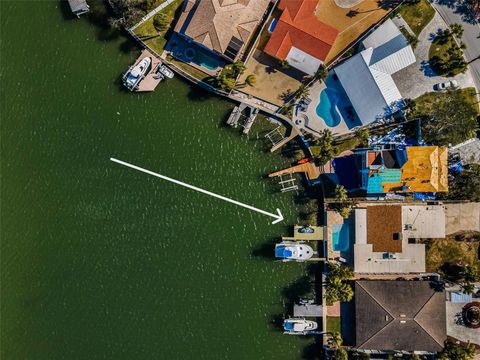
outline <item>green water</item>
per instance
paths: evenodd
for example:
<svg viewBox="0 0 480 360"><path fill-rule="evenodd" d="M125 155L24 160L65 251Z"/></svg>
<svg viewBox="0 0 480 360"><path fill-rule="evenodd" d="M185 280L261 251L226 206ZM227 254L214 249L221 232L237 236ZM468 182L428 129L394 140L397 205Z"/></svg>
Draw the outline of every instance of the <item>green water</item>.
<svg viewBox="0 0 480 360"><path fill-rule="evenodd" d="M253 254L257 248L286 232L286 225L295 223L297 212L292 196L278 193L271 181L264 179L264 174L285 165L285 158L262 151L261 144L224 127L222 123L233 105L207 95L177 79L163 82L155 93L139 95L122 92L117 79L139 53L126 38L114 37L87 19L68 19L58 2L36 1L1 1L1 359L299 359L310 340L282 335L272 324L272 317L283 314L282 289L299 277L304 270L301 265L277 263ZM287 220L282 224L270 226L270 218L111 163L112 156L271 211L281 208Z"/></svg>

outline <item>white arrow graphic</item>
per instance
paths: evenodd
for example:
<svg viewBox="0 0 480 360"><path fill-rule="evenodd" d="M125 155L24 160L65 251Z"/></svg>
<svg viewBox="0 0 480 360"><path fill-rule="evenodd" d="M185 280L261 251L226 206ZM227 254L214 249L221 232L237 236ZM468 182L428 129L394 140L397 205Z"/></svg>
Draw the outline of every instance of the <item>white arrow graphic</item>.
<svg viewBox="0 0 480 360"><path fill-rule="evenodd" d="M277 214L270 213L268 212L254 207L240 202L226 197L197 187L180 181L157 173L123 161L114 158L110 158L111 161L119 164L136 170L142 172L185 187L217 198L231 203L248 209L271 217L275 219L271 224L275 224L282 221L284 218L281 212L277 207Z"/></svg>

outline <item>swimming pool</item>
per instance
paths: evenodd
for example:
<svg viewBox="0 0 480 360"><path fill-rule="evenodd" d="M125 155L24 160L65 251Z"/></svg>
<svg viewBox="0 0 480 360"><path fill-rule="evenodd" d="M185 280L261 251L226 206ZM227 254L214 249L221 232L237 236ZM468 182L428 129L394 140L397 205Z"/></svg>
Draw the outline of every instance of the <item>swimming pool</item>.
<svg viewBox="0 0 480 360"><path fill-rule="evenodd" d="M332 88L327 88L322 90L320 94L320 100L316 108L316 113L319 117L323 119L325 123L328 127L334 127L340 124L341 120L340 114L338 113L337 106L339 100L339 96L336 90Z"/></svg>
<svg viewBox="0 0 480 360"><path fill-rule="evenodd" d="M347 221L346 223L342 224L332 224L332 240L333 250L336 251L345 252L349 251L350 243L350 238L349 225Z"/></svg>
<svg viewBox="0 0 480 360"><path fill-rule="evenodd" d="M206 54L198 49L190 48L185 49L185 57L190 61L209 70L214 70L223 65L216 59L212 56Z"/></svg>

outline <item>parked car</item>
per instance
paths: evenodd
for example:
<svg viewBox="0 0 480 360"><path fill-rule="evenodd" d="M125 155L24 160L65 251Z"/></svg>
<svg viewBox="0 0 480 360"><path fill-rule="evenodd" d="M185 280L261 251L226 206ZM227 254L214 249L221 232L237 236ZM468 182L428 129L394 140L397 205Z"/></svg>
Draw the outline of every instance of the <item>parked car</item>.
<svg viewBox="0 0 480 360"><path fill-rule="evenodd" d="M451 87L457 87L458 85L457 81L456 80L446 81L448 82L439 83L434 85L433 88L435 91L439 91L444 90Z"/></svg>

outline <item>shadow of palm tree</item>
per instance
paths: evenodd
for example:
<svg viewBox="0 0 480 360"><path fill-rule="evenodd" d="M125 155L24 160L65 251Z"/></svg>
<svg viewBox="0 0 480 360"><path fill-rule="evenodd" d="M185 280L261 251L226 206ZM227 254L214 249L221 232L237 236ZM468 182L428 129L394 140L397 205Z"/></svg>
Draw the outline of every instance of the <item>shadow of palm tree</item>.
<svg viewBox="0 0 480 360"><path fill-rule="evenodd" d="M251 255L254 257L259 258L268 259L272 260L275 259L275 247L276 241L275 239L271 239L271 240L259 245L253 249Z"/></svg>
<svg viewBox="0 0 480 360"><path fill-rule="evenodd" d="M286 287L282 291L282 295L289 303L293 303L299 301L299 299L308 294L312 292L312 281L309 275L304 275Z"/></svg>

